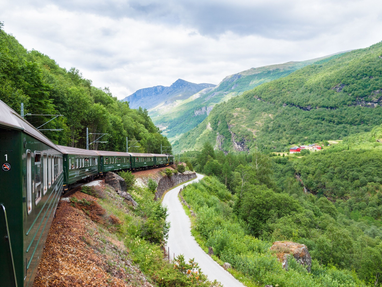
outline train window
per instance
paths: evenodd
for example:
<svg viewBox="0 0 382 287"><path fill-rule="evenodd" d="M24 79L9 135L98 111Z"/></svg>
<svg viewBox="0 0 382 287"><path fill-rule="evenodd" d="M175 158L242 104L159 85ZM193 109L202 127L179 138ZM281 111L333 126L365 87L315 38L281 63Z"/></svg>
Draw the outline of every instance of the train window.
<svg viewBox="0 0 382 287"><path fill-rule="evenodd" d="M53 184L54 180L54 158L52 155L51 160L51 184Z"/></svg>
<svg viewBox="0 0 382 287"><path fill-rule="evenodd" d="M42 195L41 186L41 182L37 183L35 185L35 205L36 205L40 202Z"/></svg>
<svg viewBox="0 0 382 287"><path fill-rule="evenodd" d="M35 185L34 189L35 197L35 204L37 205L39 201L40 201L42 196L41 183L42 174L41 159L41 154L36 154L35 157Z"/></svg>
<svg viewBox="0 0 382 287"><path fill-rule="evenodd" d="M48 187L52 186L51 185L51 158L52 157L48 156Z"/></svg>
<svg viewBox="0 0 382 287"><path fill-rule="evenodd" d="M95 165L99 164L98 163L98 158L95 158Z"/></svg>
<svg viewBox="0 0 382 287"><path fill-rule="evenodd" d="M45 153L43 156L43 186L44 194L46 193L47 189L47 167L48 169L47 162L47 156Z"/></svg>
<svg viewBox="0 0 382 287"><path fill-rule="evenodd" d="M30 214L32 210L32 167L31 153L29 151L27 154L27 194L27 213Z"/></svg>
<svg viewBox="0 0 382 287"><path fill-rule="evenodd" d="M58 158L56 157L54 157L54 177L56 180L58 173Z"/></svg>
<svg viewBox="0 0 382 287"><path fill-rule="evenodd" d="M105 164L108 164L108 158L105 158Z"/></svg>
<svg viewBox="0 0 382 287"><path fill-rule="evenodd" d="M79 166L79 160L77 157L75 166L76 170Z"/></svg>

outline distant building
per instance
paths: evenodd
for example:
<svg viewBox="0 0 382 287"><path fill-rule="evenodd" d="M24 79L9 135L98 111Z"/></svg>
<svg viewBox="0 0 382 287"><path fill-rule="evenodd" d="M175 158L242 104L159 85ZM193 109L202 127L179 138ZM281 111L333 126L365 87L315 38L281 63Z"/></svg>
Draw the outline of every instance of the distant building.
<svg viewBox="0 0 382 287"><path fill-rule="evenodd" d="M316 144L311 144L309 145L305 145L297 146L290 148L290 154L296 153L300 153L302 151L300 150L304 150L317 151L322 149L322 147L320 145Z"/></svg>
<svg viewBox="0 0 382 287"><path fill-rule="evenodd" d="M290 154L295 153L300 153L301 151L300 147L293 147L291 148L290 149Z"/></svg>

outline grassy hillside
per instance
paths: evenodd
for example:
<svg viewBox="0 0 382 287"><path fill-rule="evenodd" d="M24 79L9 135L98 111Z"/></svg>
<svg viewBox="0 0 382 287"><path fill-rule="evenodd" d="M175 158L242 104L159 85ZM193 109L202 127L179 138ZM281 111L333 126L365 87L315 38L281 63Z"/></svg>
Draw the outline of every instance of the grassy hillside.
<svg viewBox="0 0 382 287"><path fill-rule="evenodd" d="M367 48L354 51L324 59L297 71L284 78L264 84L215 107L207 118L199 126L183 135L173 146L176 151L198 149L206 140L217 148L226 151L233 151L248 150L256 147L263 150L284 151L292 144L307 143L332 139L340 139L355 133L370 131L373 127L382 124L382 42Z"/></svg>
<svg viewBox="0 0 382 287"><path fill-rule="evenodd" d="M208 88L192 96L185 100L180 100L172 102L163 103L148 111L151 117L152 116L154 123L159 126L165 128L164 133L173 141L177 139L184 133L195 127L204 120L215 105L241 94L259 85L284 77L297 70L317 61L318 59L301 62L290 62L283 64L267 66L258 68L254 68L226 77L219 85L214 88Z"/></svg>
<svg viewBox="0 0 382 287"><path fill-rule="evenodd" d="M64 115L44 126L44 129L63 129L59 131L43 131L49 138L59 144L85 148L86 144L86 127L90 133L108 133L102 139L105 143L90 145L90 149L96 149L122 151L126 150L126 136L132 141L130 151L159 153L161 144L167 151L171 151L171 147L166 137L162 136L148 115L146 111L141 109L137 110L130 109L128 103L118 101L107 88L101 89L92 86L91 80L85 79L77 69L73 68L69 70L62 68L51 58L34 50L28 51L12 36L2 31L0 21L0 99L13 108L16 112L20 112L21 103L24 103L25 114L59 114ZM48 121L52 117L36 116L26 116L27 120L37 127ZM96 134L91 134L90 143L95 140Z"/></svg>

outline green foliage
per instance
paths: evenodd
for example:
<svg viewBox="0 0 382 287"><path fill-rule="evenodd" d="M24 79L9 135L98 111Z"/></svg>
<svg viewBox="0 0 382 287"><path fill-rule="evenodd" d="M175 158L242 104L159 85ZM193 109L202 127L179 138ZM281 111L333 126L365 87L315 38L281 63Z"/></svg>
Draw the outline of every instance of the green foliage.
<svg viewBox="0 0 382 287"><path fill-rule="evenodd" d="M269 249L273 241L281 239L274 236L278 231L268 238L263 231L263 241L250 235L248 226L254 222L245 223L235 216L232 207L232 197L227 189L215 178L205 177L200 183L187 186L183 191L184 198L197 214L195 229L204 239L204 247L213 247L214 252L223 262L228 262L237 270L249 277L258 284L269 284L281 286L366 286L363 282L359 280L356 274L342 268L353 269L356 250L352 247L354 243L349 236L349 232L336 225L325 226L324 240L317 239L317 226L320 222L310 210L304 210L303 204L286 194L278 194L263 186L257 186L253 189L249 189L254 205L246 210L251 214L252 210L257 210L256 215L262 220L265 231L274 229L272 222L278 223L282 226L289 227L289 223L293 223L291 228L298 232L304 225L308 230L303 239L298 234L295 241L307 244L313 257L312 271L309 275L305 268L299 265L293 258L289 258L289 270L285 271L276 257L271 253ZM328 260L328 263L322 261L321 255L325 255ZM324 214L330 218L335 223L334 219L330 215ZM332 265L336 265L343 269L338 269ZM315 252L321 252L318 256ZM283 238L287 240L293 238ZM274 202L274 206L270 203Z"/></svg>
<svg viewBox="0 0 382 287"><path fill-rule="evenodd" d="M153 193L155 193L156 189L158 185L153 179L149 178L148 183L148 189Z"/></svg>
<svg viewBox="0 0 382 287"><path fill-rule="evenodd" d="M186 168L183 164L178 164L177 167L177 171L181 173L185 172Z"/></svg>
<svg viewBox="0 0 382 287"><path fill-rule="evenodd" d="M129 171L122 171L118 174L124 179L128 190L132 189L134 185L136 180L134 175Z"/></svg>
<svg viewBox="0 0 382 287"><path fill-rule="evenodd" d="M187 167L190 171L194 171L193 164L192 165L191 161L187 160L185 161L187 166Z"/></svg>
<svg viewBox="0 0 382 287"><path fill-rule="evenodd" d="M173 171L171 169L167 168L166 167L165 172L166 176L171 177L173 173Z"/></svg>

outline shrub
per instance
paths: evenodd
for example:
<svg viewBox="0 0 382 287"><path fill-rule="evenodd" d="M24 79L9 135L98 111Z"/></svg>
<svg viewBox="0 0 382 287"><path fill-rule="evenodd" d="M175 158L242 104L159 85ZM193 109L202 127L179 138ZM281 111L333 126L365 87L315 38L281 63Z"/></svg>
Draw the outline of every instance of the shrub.
<svg viewBox="0 0 382 287"><path fill-rule="evenodd" d="M132 189L132 188L134 185L136 180L134 175L129 171L123 171L118 174L125 180L127 189L128 190Z"/></svg>
<svg viewBox="0 0 382 287"><path fill-rule="evenodd" d="M156 189L158 185L153 179L149 178L148 183L148 189L153 193L155 193Z"/></svg>
<svg viewBox="0 0 382 287"><path fill-rule="evenodd" d="M173 173L171 169L167 168L166 167L165 172L166 176L171 177Z"/></svg>
<svg viewBox="0 0 382 287"><path fill-rule="evenodd" d="M187 168L191 171L195 170L193 168L193 167L192 163L188 160L186 162Z"/></svg>
<svg viewBox="0 0 382 287"><path fill-rule="evenodd" d="M185 172L185 166L183 164L179 164L177 167L178 172L182 173Z"/></svg>

